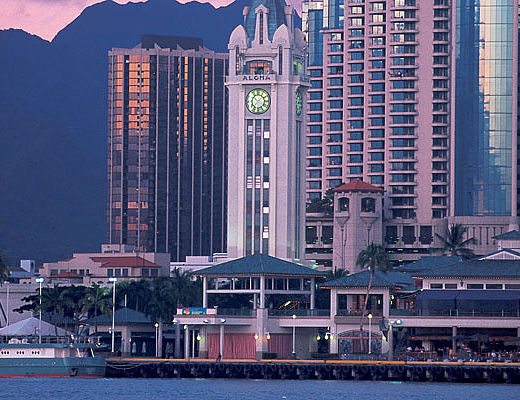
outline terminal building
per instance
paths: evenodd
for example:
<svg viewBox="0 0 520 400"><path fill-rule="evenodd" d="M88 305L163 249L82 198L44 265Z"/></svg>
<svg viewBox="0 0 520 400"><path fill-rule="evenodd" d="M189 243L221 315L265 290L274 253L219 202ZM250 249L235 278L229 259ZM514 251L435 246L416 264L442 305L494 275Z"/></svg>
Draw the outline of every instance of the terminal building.
<svg viewBox="0 0 520 400"><path fill-rule="evenodd" d="M502 248L484 257L468 261L449 256L427 256L390 272L376 271L372 279L367 309L362 330L360 326L364 301L370 279L368 270L324 282L324 273L264 255L254 255L213 266L196 272L203 280L203 308L184 308L178 310L173 323L182 326L186 336L198 339L184 342L184 357L216 358L219 354L228 359L279 357L316 358L355 358L357 353L369 351L375 358L402 359L409 357L424 359L471 358L485 359L490 351L517 351L520 341L520 234L517 230L497 238L501 244L514 244L513 248ZM228 308L233 298L235 308Z"/></svg>

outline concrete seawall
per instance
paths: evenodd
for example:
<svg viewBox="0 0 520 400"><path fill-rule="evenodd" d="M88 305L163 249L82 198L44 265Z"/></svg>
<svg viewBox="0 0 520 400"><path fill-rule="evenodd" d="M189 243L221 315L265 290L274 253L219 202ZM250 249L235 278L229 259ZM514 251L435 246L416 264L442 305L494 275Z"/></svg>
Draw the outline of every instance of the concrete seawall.
<svg viewBox="0 0 520 400"><path fill-rule="evenodd" d="M309 361L277 360L270 361L226 360L219 362L212 360L199 360L195 361L160 359L108 359L106 376L115 378L201 378L258 379L357 380L380 380L426 382L499 383L520 384L520 363L411 362L394 362L374 361L370 362L329 360L325 361Z"/></svg>

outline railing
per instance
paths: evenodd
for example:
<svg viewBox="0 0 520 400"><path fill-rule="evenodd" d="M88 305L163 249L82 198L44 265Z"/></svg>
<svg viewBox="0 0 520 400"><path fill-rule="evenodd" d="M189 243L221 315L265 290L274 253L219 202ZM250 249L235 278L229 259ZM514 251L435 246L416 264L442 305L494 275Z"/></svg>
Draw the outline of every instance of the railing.
<svg viewBox="0 0 520 400"><path fill-rule="evenodd" d="M218 308L217 311L217 315L239 316L255 316L256 314L256 310L250 309L234 309Z"/></svg>
<svg viewBox="0 0 520 400"><path fill-rule="evenodd" d="M466 310L453 309L441 310L408 310L390 309L390 315L397 316L432 316L455 317L520 317L520 309L513 311L500 310L494 311Z"/></svg>
<svg viewBox="0 0 520 400"><path fill-rule="evenodd" d="M286 316L291 317L292 315L301 316L324 316L328 317L330 314L330 309L301 309L299 310L269 310L268 313L269 316Z"/></svg>
<svg viewBox="0 0 520 400"><path fill-rule="evenodd" d="M344 310L338 310L336 314L338 316L361 316L363 311L359 310L346 310L342 309ZM370 314L370 313L375 317L384 315L382 310L378 310L370 311L372 310L367 310L366 315Z"/></svg>

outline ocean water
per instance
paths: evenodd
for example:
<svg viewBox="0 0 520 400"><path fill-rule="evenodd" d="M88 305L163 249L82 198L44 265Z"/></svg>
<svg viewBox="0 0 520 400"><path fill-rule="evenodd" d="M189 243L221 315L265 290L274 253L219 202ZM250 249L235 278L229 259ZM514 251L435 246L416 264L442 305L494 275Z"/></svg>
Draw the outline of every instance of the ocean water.
<svg viewBox="0 0 520 400"><path fill-rule="evenodd" d="M250 380L204 379L106 379L54 378L6 378L0 380L0 399L38 400L53 399L79 400L94 399L112 400L143 399L219 400L270 399L292 400L311 399L346 399L365 400L369 399L408 400L469 400L489 399L498 400L505 399L512 400L520 398L520 386L500 384L409 383L391 382L341 381Z"/></svg>

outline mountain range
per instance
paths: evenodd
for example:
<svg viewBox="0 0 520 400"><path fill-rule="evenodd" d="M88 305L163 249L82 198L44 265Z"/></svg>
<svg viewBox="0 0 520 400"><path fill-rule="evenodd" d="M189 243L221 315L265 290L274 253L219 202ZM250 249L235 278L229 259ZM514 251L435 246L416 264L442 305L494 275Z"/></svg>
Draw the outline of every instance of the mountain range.
<svg viewBox="0 0 520 400"><path fill-rule="evenodd" d="M242 10L249 0L237 0L228 6L215 9L212 5L193 2L182 5L174 0L150 0L144 3L129 3L123 6L109 0L86 8L81 15L66 27L50 42L20 30L0 30L0 250L10 264L17 264L19 259L34 259L38 262L54 261L75 252L97 251L105 239L106 154L107 62L108 50L115 47L134 48L142 34L162 34L196 36L204 39L204 46L215 51L225 52L229 36L233 28L242 21Z"/></svg>

